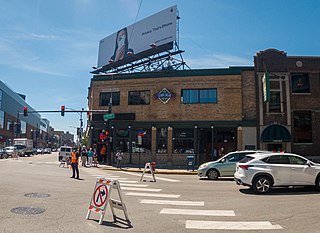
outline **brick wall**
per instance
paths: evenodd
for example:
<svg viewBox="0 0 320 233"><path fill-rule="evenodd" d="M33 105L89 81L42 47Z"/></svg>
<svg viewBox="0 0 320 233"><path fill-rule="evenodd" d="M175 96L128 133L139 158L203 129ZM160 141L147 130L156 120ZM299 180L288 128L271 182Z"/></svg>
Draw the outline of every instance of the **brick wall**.
<svg viewBox="0 0 320 233"><path fill-rule="evenodd" d="M155 120L160 121L174 120L178 121L207 120L241 120L242 116L241 75L222 75L220 76L203 76L156 78L152 78L125 80L116 80L92 81L92 88L92 109L107 109L107 106L99 107L99 100L100 92L111 90L111 88L119 88L120 94L120 106L113 106L113 111L117 113L129 113L136 112L136 121L151 121ZM217 88L218 100L218 104L181 104L181 89L187 89L190 88ZM150 105L128 105L128 91L138 91L140 90L150 90L151 98ZM176 96L166 104L164 104L153 96L166 87L172 93ZM252 115L250 110L247 112Z"/></svg>

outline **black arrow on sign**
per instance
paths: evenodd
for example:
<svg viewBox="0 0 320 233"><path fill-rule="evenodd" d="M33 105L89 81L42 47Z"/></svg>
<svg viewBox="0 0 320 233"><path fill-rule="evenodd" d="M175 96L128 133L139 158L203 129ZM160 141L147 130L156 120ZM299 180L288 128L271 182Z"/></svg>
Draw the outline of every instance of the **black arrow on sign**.
<svg viewBox="0 0 320 233"><path fill-rule="evenodd" d="M101 199L102 202L102 197L106 194L105 191L106 190L102 190L100 193L102 194ZM99 200L100 194L99 196L98 194L96 201L97 203Z"/></svg>

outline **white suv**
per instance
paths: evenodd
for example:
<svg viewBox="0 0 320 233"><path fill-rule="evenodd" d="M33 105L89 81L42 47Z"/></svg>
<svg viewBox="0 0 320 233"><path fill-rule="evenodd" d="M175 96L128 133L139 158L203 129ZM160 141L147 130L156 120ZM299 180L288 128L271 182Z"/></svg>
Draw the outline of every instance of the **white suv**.
<svg viewBox="0 0 320 233"><path fill-rule="evenodd" d="M305 158L299 155L288 153L270 153L266 154L256 154L248 155L243 159L237 163L234 178L237 184L242 185L249 186L257 193L265 193L269 191L271 187L304 186L315 186L319 191L320 187L320 164L316 164Z"/></svg>

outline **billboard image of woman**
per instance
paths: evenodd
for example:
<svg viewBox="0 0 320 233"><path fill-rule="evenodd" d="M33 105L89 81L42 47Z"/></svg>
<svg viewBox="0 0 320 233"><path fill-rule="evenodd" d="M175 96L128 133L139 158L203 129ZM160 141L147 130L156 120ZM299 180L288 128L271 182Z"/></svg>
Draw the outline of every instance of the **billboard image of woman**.
<svg viewBox="0 0 320 233"><path fill-rule="evenodd" d="M128 48L128 37L127 28L120 29L117 33L115 45L114 53L112 57L110 58L110 62L115 62L123 59L124 58L133 54L133 50Z"/></svg>

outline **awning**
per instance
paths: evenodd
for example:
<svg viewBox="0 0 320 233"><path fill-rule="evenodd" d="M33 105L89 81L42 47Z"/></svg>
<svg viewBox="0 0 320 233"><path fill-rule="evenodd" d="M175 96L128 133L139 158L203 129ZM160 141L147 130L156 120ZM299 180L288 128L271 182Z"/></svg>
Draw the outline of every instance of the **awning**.
<svg viewBox="0 0 320 233"><path fill-rule="evenodd" d="M261 135L261 141L264 142L290 142L291 140L291 135L288 129L285 127L281 125L277 124L273 124L264 129L264 130Z"/></svg>

